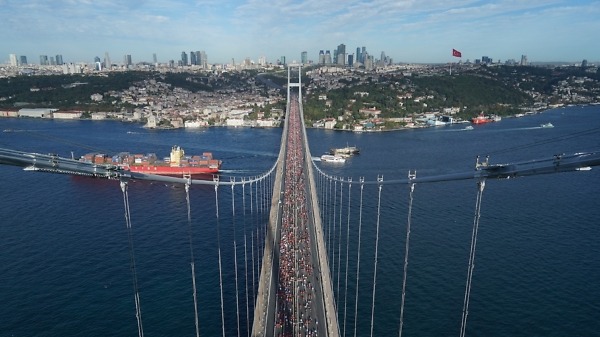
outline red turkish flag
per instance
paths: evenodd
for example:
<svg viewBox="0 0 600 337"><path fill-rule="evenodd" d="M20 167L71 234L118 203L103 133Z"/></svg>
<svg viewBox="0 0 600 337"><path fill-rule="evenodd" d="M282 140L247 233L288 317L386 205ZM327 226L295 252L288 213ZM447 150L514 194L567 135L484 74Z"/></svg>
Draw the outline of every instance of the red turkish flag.
<svg viewBox="0 0 600 337"><path fill-rule="evenodd" d="M453 49L452 52L452 56L457 57L461 58L460 57L462 56L461 52L457 51L459 50Z"/></svg>

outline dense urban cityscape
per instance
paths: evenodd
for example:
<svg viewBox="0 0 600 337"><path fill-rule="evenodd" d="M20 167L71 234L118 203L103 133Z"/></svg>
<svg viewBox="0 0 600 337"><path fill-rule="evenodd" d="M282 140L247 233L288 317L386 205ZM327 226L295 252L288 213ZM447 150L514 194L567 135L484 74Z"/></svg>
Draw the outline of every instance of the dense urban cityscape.
<svg viewBox="0 0 600 337"><path fill-rule="evenodd" d="M256 61L249 58L224 64L210 63L206 51L182 51L180 59L160 63L156 54L152 54L152 62L133 62L132 55L125 55L119 63L106 52L102 57L96 56L92 62L65 62L62 55L39 55L39 64L31 63L25 55L9 54L9 64L0 65L0 80L32 79L27 100L46 91L46 101L16 101L17 93L6 88L0 92L0 117L31 117L65 119L89 118L93 120L114 119L142 123L149 128L195 128L209 126L228 126L277 127L284 113L286 67L288 63L302 64L304 68L303 84L306 89L305 116L313 127L358 131L378 131L435 126L468 121L481 113L497 120L504 116L519 116L569 104L594 104L600 102L600 69L586 60L575 64L531 65L526 55L503 61L484 56L478 59L463 61L459 51L453 50L447 64L419 64L397 63L382 50L378 59L368 52L366 47L357 47L355 53L349 53L343 43L332 50L319 50L317 60L310 60L306 51L301 52L299 61L289 61L283 56L271 63L263 56ZM86 78L110 78L119 74L136 74L137 79L121 90L93 91ZM57 98L52 99L53 92L58 92L58 85L68 96L68 89L90 90L88 97L75 103L55 106ZM482 87L490 91L508 90L510 98L481 101L486 94L477 92ZM467 81L466 87L453 82L448 82L446 88L432 88L435 84L422 82L432 77L444 81ZM42 76L52 76L63 79L57 83L34 80ZM462 93L452 96L446 89L455 86ZM168 82L174 75L181 76L177 82ZM483 79L490 80L485 83L478 83Z"/></svg>

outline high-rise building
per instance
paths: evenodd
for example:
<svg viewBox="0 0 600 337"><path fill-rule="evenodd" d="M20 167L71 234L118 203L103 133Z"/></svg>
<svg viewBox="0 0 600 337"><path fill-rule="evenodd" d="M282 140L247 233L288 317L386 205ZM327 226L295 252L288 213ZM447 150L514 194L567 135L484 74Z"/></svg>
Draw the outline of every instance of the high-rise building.
<svg viewBox="0 0 600 337"><path fill-rule="evenodd" d="M266 66L266 56L262 56L258 58L258 64L261 66Z"/></svg>
<svg viewBox="0 0 600 337"><path fill-rule="evenodd" d="M130 54L126 54L124 57L124 64L127 68L128 67L132 65L132 58Z"/></svg>
<svg viewBox="0 0 600 337"><path fill-rule="evenodd" d="M588 67L588 63L587 59L583 59L581 63L581 68L585 69L586 68Z"/></svg>
<svg viewBox="0 0 600 337"><path fill-rule="evenodd" d="M28 58L24 55L21 55L20 58L20 65L26 65L28 64L27 59Z"/></svg>
<svg viewBox="0 0 600 337"><path fill-rule="evenodd" d="M9 54L9 64L14 67L18 66L18 63L16 54Z"/></svg>
<svg viewBox="0 0 600 337"><path fill-rule="evenodd" d="M281 56L280 59L280 64L282 65L286 65L286 58L285 56Z"/></svg>
<svg viewBox="0 0 600 337"><path fill-rule="evenodd" d="M156 66L158 64L157 57L156 53L153 53L153 62Z"/></svg>
<svg viewBox="0 0 600 337"><path fill-rule="evenodd" d="M304 52L301 52L301 63L303 64L307 64L308 62L307 56L307 52L306 51L302 51Z"/></svg>
<svg viewBox="0 0 600 337"><path fill-rule="evenodd" d="M96 56L94 59L94 63L99 63L101 61L100 58L101 57Z"/></svg>
<svg viewBox="0 0 600 337"><path fill-rule="evenodd" d="M195 64L200 66L202 65L201 58L201 53L200 51L196 51L192 53L196 54L195 55L195 59L196 63Z"/></svg>
<svg viewBox="0 0 600 337"><path fill-rule="evenodd" d="M55 59L56 61L56 65L62 65L64 64L62 55L61 54L57 54Z"/></svg>
<svg viewBox="0 0 600 337"><path fill-rule="evenodd" d="M49 64L52 65L56 65L55 59L52 55L49 59Z"/></svg>
<svg viewBox="0 0 600 337"><path fill-rule="evenodd" d="M361 57L360 62L364 64L366 60L366 56L368 55L366 49L366 48L364 45L361 50Z"/></svg>
<svg viewBox="0 0 600 337"><path fill-rule="evenodd" d="M367 53L363 55L364 59L364 66L366 70L373 70L374 68L374 60L373 56L372 56Z"/></svg>
<svg viewBox="0 0 600 337"><path fill-rule="evenodd" d="M346 48L345 44L341 44L336 48L337 52L335 56L336 62L339 65L344 66L346 61Z"/></svg>
<svg viewBox="0 0 600 337"><path fill-rule="evenodd" d="M350 67L353 67L354 61L354 56L353 54L349 54L347 57L348 63L347 61L347 65Z"/></svg>
<svg viewBox="0 0 600 337"><path fill-rule="evenodd" d="M328 65L332 63L332 60L330 50L326 50L325 55L325 60L324 64L328 64Z"/></svg>
<svg viewBox="0 0 600 337"><path fill-rule="evenodd" d="M522 55L521 58L520 64L521 66L525 66L529 64L528 63L527 56L526 55Z"/></svg>
<svg viewBox="0 0 600 337"><path fill-rule="evenodd" d="M197 65L197 61L196 54L194 51L191 51L190 54L190 65Z"/></svg>
<svg viewBox="0 0 600 337"><path fill-rule="evenodd" d="M181 62L183 66L187 66L188 64L188 57L185 51L182 51L181 56Z"/></svg>
<svg viewBox="0 0 600 337"><path fill-rule="evenodd" d="M206 51L200 51L200 54L199 63L203 69L207 69L208 67L207 54L204 52Z"/></svg>
<svg viewBox="0 0 600 337"><path fill-rule="evenodd" d="M49 64L48 60L48 56L46 55L40 55L40 65L47 65Z"/></svg>
<svg viewBox="0 0 600 337"><path fill-rule="evenodd" d="M325 54L323 50L320 50L319 52L319 56L318 63L321 64L325 64Z"/></svg>
<svg viewBox="0 0 600 337"><path fill-rule="evenodd" d="M357 47L356 50L356 56L355 61L357 62L361 62L361 54L360 47Z"/></svg>
<svg viewBox="0 0 600 337"><path fill-rule="evenodd" d="M105 52L104 64L105 68L106 68L110 69L112 64L110 59L109 54L108 52Z"/></svg>

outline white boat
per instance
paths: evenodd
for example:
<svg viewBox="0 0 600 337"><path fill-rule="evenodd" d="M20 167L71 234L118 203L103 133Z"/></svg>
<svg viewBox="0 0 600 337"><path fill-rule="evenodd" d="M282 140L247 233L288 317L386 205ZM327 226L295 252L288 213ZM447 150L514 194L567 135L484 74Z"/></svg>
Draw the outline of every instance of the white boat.
<svg viewBox="0 0 600 337"><path fill-rule="evenodd" d="M549 122L547 123L539 125L543 128L552 128L554 127L552 123Z"/></svg>
<svg viewBox="0 0 600 337"><path fill-rule="evenodd" d="M321 160L322 162L341 163L345 163L346 159L340 156L326 154L321 156Z"/></svg>
<svg viewBox="0 0 600 337"><path fill-rule="evenodd" d="M465 127L464 130L472 130L475 128L473 126L469 125Z"/></svg>

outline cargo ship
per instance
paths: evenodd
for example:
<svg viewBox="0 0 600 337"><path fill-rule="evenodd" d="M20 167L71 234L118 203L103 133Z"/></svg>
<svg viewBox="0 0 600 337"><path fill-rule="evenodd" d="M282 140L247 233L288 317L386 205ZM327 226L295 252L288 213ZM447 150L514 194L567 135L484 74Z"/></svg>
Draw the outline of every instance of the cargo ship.
<svg viewBox="0 0 600 337"><path fill-rule="evenodd" d="M186 156L184 150L178 146L173 146L169 157L166 157L161 160L153 152L146 155L138 154L131 154L128 152L122 152L113 156L109 156L105 154L95 153L86 154L80 158L80 161L98 164L113 165L132 172L161 175L176 176L185 176L204 175L218 173L221 167L222 161L213 158L212 153L205 151L202 155Z"/></svg>
<svg viewBox="0 0 600 337"><path fill-rule="evenodd" d="M471 121L474 124L483 124L493 122L499 122L501 119L501 117L496 115L486 116L482 113L476 117L472 118Z"/></svg>

